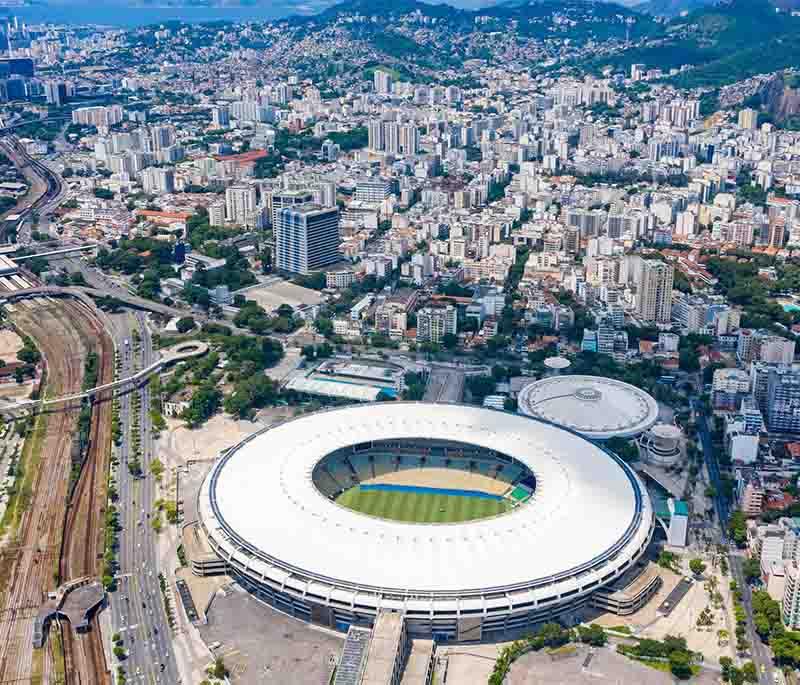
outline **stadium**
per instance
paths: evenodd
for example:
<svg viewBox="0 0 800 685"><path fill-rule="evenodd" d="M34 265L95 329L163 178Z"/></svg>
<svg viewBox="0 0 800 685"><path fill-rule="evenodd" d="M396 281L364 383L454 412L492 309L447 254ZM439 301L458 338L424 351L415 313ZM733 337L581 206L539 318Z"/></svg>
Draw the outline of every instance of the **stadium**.
<svg viewBox="0 0 800 685"><path fill-rule="evenodd" d="M371 626L380 609L403 612L410 634L444 640L501 639L585 604L595 592L617 581L643 554L653 534L654 514L645 488L633 471L614 455L576 433L538 419L469 406L387 402L329 410L297 418L259 432L232 448L215 464L199 490L199 522L211 548L245 587L277 608L296 617L343 631L354 625Z"/></svg>

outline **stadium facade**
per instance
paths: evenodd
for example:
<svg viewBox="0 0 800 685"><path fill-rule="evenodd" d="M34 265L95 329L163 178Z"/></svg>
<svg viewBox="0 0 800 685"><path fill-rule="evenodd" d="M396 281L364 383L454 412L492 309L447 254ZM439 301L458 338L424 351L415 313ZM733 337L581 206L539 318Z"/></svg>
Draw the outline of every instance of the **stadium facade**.
<svg viewBox="0 0 800 685"><path fill-rule="evenodd" d="M576 433L538 419L462 405L388 402L335 409L301 417L254 434L227 452L212 469L200 489L198 507L201 529L231 574L258 597L297 618L345 631L352 625L371 626L379 610L402 611L410 634L443 640L503 639L584 605L599 590L619 580L640 559L652 536L655 517L647 491L635 473L613 454ZM381 519L348 509L334 502L339 493L386 471L433 467L473 473L502 481L516 497L510 511L493 517L461 523L418 524Z"/></svg>

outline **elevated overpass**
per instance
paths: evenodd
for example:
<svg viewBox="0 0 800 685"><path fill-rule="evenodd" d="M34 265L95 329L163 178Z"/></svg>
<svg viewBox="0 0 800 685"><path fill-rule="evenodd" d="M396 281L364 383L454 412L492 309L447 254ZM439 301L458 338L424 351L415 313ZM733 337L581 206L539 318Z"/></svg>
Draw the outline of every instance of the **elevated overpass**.
<svg viewBox="0 0 800 685"><path fill-rule="evenodd" d="M189 310L175 308L167 305L126 293L107 293L95 288L84 286L35 286L37 287L19 289L14 291L0 294L0 305L17 300L44 297L73 297L88 303L93 303L92 298L112 298L134 308L170 316L183 316L191 314Z"/></svg>
<svg viewBox="0 0 800 685"><path fill-rule="evenodd" d="M225 319L216 319L205 316L200 316L192 310L179 308L167 305L127 293L117 292L106 292L96 288L85 286L38 286L0 293L0 305L19 300L46 297L72 297L80 300L89 306L94 308L95 304L93 298L107 298L116 300L130 307L171 317L193 316L202 322L224 325L233 333L239 335L254 335L251 331L237 327Z"/></svg>
<svg viewBox="0 0 800 685"><path fill-rule="evenodd" d="M90 244L92 245L83 245L57 249L39 253L26 255L19 257L14 256L10 257L16 262L21 262L36 258L41 258L54 257L72 254L78 252L90 252L99 248L99 245Z"/></svg>
<svg viewBox="0 0 800 685"><path fill-rule="evenodd" d="M144 382L152 375L168 365L205 354L209 349L207 344L199 341L189 341L175 346L164 351L163 356L152 364L131 376L91 388L76 394L49 399L31 400L0 406L0 415L12 418L31 413L39 412L61 405L68 405L73 402L79 402L84 399L96 397L107 391L122 390L129 390Z"/></svg>

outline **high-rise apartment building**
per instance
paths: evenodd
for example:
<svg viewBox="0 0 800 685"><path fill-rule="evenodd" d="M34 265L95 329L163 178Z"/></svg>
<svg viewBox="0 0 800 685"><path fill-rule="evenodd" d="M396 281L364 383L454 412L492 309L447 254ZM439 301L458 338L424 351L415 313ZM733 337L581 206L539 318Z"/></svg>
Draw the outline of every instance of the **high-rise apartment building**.
<svg viewBox="0 0 800 685"><path fill-rule="evenodd" d="M738 127L744 129L753 130L757 128L758 117L758 113L755 109L745 108L738 113Z"/></svg>
<svg viewBox="0 0 800 685"><path fill-rule="evenodd" d="M212 108L212 125L216 128L220 128L224 129L229 127L230 123L230 109L226 104L221 106L216 106Z"/></svg>
<svg viewBox="0 0 800 685"><path fill-rule="evenodd" d="M340 238L339 229L339 211L337 207L327 208L312 204L305 204L292 207L284 207L277 212L277 221L275 225L276 259L277 270L304 275L333 264L341 259L339 251Z"/></svg>
<svg viewBox="0 0 800 685"><path fill-rule="evenodd" d="M766 394L763 398L761 408L768 428L771 432L788 433L800 433L800 367L770 366L765 368L766 374ZM763 391L763 386L754 386L754 392L758 398L759 390Z"/></svg>
<svg viewBox="0 0 800 685"><path fill-rule="evenodd" d="M151 137L152 151L157 152L171 146L174 141L174 132L171 126L154 126L151 130Z"/></svg>
<svg viewBox="0 0 800 685"><path fill-rule="evenodd" d="M224 226L226 207L225 202L219 201L211 204L208 209L209 221L210 225L216 227Z"/></svg>
<svg viewBox="0 0 800 685"><path fill-rule="evenodd" d="M416 341L421 342L441 343L446 334L456 335L457 331L457 314L455 308L451 305L444 307L427 307L420 309L417 313Z"/></svg>
<svg viewBox="0 0 800 685"><path fill-rule="evenodd" d="M145 169L142 173L142 184L145 192L158 194L167 193L171 193L175 191L175 173L173 168L166 167L152 167Z"/></svg>
<svg viewBox="0 0 800 685"><path fill-rule="evenodd" d="M386 143L384 122L380 120L377 120L368 122L368 148L372 151L378 152L386 150Z"/></svg>
<svg viewBox="0 0 800 685"><path fill-rule="evenodd" d="M375 91L379 94L390 94L392 87L392 78L391 74L378 68L374 73L374 85Z"/></svg>
<svg viewBox="0 0 800 685"><path fill-rule="evenodd" d="M107 107L103 106L97 106L78 108L72 112L72 123L87 126L94 126L98 128L108 128L123 121L124 111L122 107L118 105L112 105Z"/></svg>
<svg viewBox="0 0 800 685"><path fill-rule="evenodd" d="M236 185L228 188L225 195L227 219L232 222L243 226L247 225L249 215L256 210L257 199L255 187L247 185Z"/></svg>
<svg viewBox="0 0 800 685"><path fill-rule="evenodd" d="M672 293L674 277L674 267L664 262L652 260L644 260L638 284L637 305L637 313L644 321L656 323L669 323L671 319L672 301Z"/></svg>
<svg viewBox="0 0 800 685"><path fill-rule="evenodd" d="M65 83L57 81L49 81L44 84L44 90L47 104L51 104L57 106L63 105L67 99L67 87Z"/></svg>

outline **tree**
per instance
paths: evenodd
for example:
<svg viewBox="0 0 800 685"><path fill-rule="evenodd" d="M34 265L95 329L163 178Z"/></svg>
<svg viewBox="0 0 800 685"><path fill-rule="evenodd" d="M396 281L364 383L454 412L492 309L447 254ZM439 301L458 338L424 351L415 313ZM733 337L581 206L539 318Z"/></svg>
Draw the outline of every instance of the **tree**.
<svg viewBox="0 0 800 685"><path fill-rule="evenodd" d="M222 680L228 676L228 670L225 665L223 660L221 657L217 657L208 672L212 677Z"/></svg>
<svg viewBox="0 0 800 685"><path fill-rule="evenodd" d="M753 683L757 683L759 679L757 669L754 663L751 661L742 665L741 671L743 675L746 682Z"/></svg>
<svg viewBox="0 0 800 685"><path fill-rule="evenodd" d="M189 405L182 414L182 418L193 428L202 424L218 410L222 396L219 390L211 383L206 383L196 390L191 399Z"/></svg>
<svg viewBox="0 0 800 685"><path fill-rule="evenodd" d="M690 559L689 566L692 573L697 576L701 576L706 569L706 564L702 560L698 558Z"/></svg>
<svg viewBox="0 0 800 685"><path fill-rule="evenodd" d="M722 677L725 682L729 682L733 662L731 658L726 656L721 656L719 662L720 664Z"/></svg>
<svg viewBox="0 0 800 685"><path fill-rule="evenodd" d="M745 515L742 511L737 510L731 514L729 525L729 530L730 534L737 546L741 548L745 546L747 538L747 523Z"/></svg>
<svg viewBox="0 0 800 685"><path fill-rule="evenodd" d="M761 576L761 569L759 560L756 558L746 558L742 564L742 568L744 576L747 582L751 582L757 579Z"/></svg>
<svg viewBox="0 0 800 685"><path fill-rule="evenodd" d="M596 624L592 624L588 627L580 626L578 628L579 635L581 642L588 644L595 647L601 647L605 645L607 641L607 636L602 627Z"/></svg>
<svg viewBox="0 0 800 685"><path fill-rule="evenodd" d="M472 376L467 379L466 384L471 396L476 403L481 403L486 396L494 392L495 388L495 382L490 376Z"/></svg>
<svg viewBox="0 0 800 685"><path fill-rule="evenodd" d="M451 333L445 333L442 339L442 344L446 349L451 350L455 348L458 344L458 340L457 336Z"/></svg>
<svg viewBox="0 0 800 685"><path fill-rule="evenodd" d="M676 678L684 680L690 679L692 675L691 664L691 658L688 652L684 650L675 650L669 653L669 659L670 671Z"/></svg>
<svg viewBox="0 0 800 685"><path fill-rule="evenodd" d="M179 319L176 323L176 327L179 333L183 334L188 332L194 329L196 325L195 319L191 316L187 316Z"/></svg>
<svg viewBox="0 0 800 685"><path fill-rule="evenodd" d="M275 402L279 393L279 387L274 381L262 374L258 374L243 379L236 385L232 394L225 399L224 405L225 411L242 419L251 417L253 410Z"/></svg>

